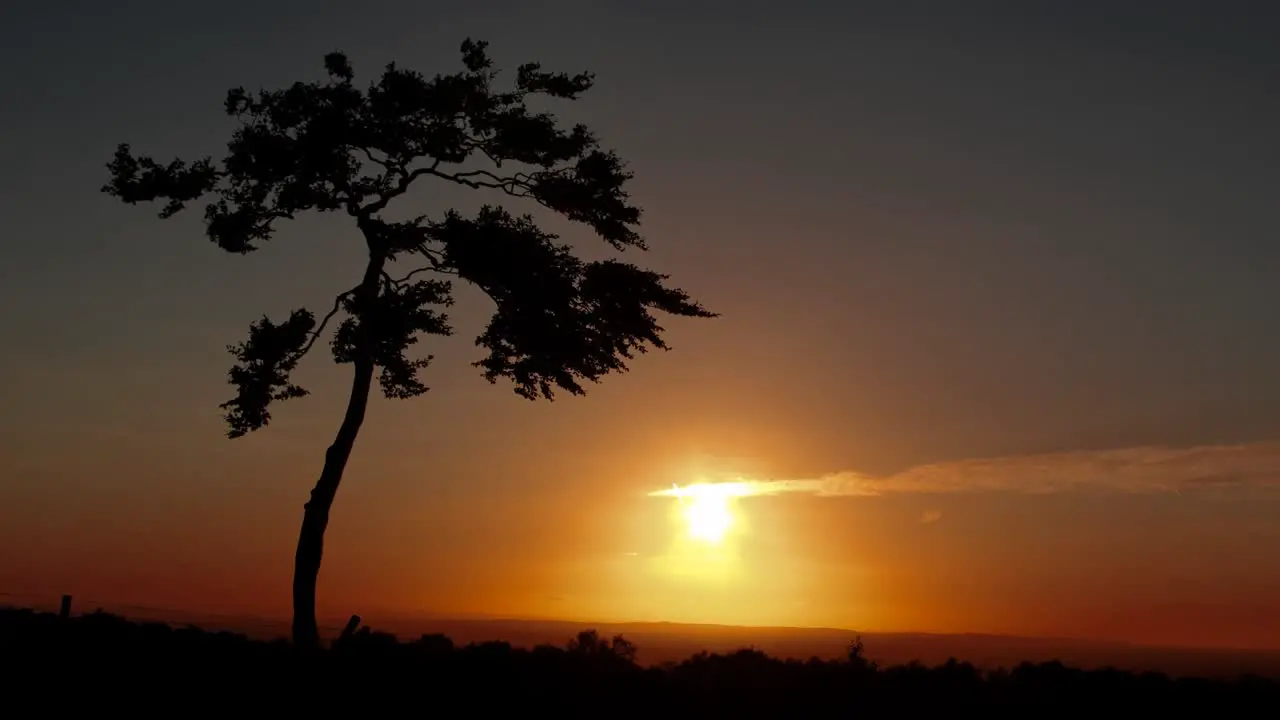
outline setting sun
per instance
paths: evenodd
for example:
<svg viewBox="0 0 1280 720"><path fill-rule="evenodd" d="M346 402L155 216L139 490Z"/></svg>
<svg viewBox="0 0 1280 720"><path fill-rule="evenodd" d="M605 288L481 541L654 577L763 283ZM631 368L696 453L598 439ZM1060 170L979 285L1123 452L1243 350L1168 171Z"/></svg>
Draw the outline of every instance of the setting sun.
<svg viewBox="0 0 1280 720"><path fill-rule="evenodd" d="M694 539L713 544L719 544L733 524L733 514L729 505L732 495L716 485L696 485L681 489L673 484L674 494L681 502L681 515L684 521L688 535Z"/></svg>
<svg viewBox="0 0 1280 720"><path fill-rule="evenodd" d="M690 535L695 538L709 542L716 543L722 540L732 521L726 498L710 496L696 498L685 504L684 513Z"/></svg>

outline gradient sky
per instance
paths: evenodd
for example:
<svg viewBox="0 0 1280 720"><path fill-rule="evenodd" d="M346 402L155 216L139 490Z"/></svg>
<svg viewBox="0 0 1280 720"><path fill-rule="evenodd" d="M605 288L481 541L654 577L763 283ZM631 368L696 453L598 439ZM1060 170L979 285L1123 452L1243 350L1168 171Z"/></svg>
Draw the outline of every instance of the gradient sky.
<svg viewBox="0 0 1280 720"><path fill-rule="evenodd" d="M1151 642L1280 647L1280 333L1275 330L1280 299L1279 5L1267 2L551 2L24 2L0 10L0 50L8 100L0 108L0 372L0 592L104 598L163 607L285 615L300 511L345 402L346 371L318 352L302 368L313 397L281 406L269 430L228 442L216 405L230 396L225 349L261 314L327 305L360 274L362 242L348 224L307 217L250 258L225 255L204 238L198 212L167 222L98 193L116 142L159 156L218 154L232 125L220 111L225 90L321 78L323 53L345 49L362 83L390 60L428 72L456 70L463 37L487 39L503 67L526 61L597 73L597 88L559 114L591 125L630 162L652 252L640 260L664 272L724 317L668 323L674 352L646 357L581 398L532 405L468 367L487 306L465 293L455 316L460 336L437 344L425 399L374 402L335 507L320 586L320 613L432 612L1092 636ZM791 491L739 499L734 556L699 574L673 572L672 500L647 494L701 477L793 482ZM410 199L419 213L478 202L458 190L427 185Z"/></svg>

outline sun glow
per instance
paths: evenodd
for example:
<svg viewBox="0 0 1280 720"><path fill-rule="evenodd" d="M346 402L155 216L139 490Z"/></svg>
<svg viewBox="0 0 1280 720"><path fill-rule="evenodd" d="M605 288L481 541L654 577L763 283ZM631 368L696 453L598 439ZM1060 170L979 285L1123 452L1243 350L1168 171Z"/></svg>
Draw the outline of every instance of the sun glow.
<svg viewBox="0 0 1280 720"><path fill-rule="evenodd" d="M734 523L734 516L729 504L734 495L719 488L715 485L694 485L682 489L673 484L674 494L681 502L681 513L688 535L693 539L712 544L720 544Z"/></svg>
<svg viewBox="0 0 1280 720"><path fill-rule="evenodd" d="M665 582L699 593L715 590L727 591L749 580L742 541L749 533L749 519L736 504L745 494L733 483L696 482L683 487L675 483L665 490L648 493L651 497L663 497L675 501L670 503L668 518L674 532L666 551L650 558L650 571Z"/></svg>

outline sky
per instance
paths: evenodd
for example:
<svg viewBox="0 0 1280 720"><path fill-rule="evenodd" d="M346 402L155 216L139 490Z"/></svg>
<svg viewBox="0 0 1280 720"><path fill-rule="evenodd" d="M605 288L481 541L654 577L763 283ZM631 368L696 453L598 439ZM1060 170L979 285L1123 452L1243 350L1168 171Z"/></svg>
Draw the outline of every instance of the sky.
<svg viewBox="0 0 1280 720"><path fill-rule="evenodd" d="M122 206L98 191L117 142L161 158L218 154L233 126L221 111L225 90L322 79L324 53L345 50L362 84L390 61L428 73L456 71L463 37L487 40L498 63L596 72L596 88L557 114L589 125L628 161L650 251L640 258L723 316L666 323L672 351L645 356L583 397L531 404L470 368L489 307L465 292L453 314L459 336L430 344L429 395L412 401L374 400L334 508L319 589L321 615L422 613L1074 636L1173 644L1280 648L1280 332L1280 243L1280 103L1277 5L1260 2L646 2L22 3L0 10L0 57L10 101L0 106L0 377L0 592L53 598L63 593L169 608L285 616L300 512L340 418L348 377L322 353L307 358L298 377L314 394L279 407L266 431L228 441L217 405L231 396L226 351L260 315L325 307L360 276L362 240L333 216L301 218L248 258L224 254L204 237L198 212L161 222L150 208ZM732 520L722 540L701 543L687 524L691 484L737 482L716 507ZM461 190L427 186L404 198L419 213L479 202ZM591 237L556 226L585 248Z"/></svg>

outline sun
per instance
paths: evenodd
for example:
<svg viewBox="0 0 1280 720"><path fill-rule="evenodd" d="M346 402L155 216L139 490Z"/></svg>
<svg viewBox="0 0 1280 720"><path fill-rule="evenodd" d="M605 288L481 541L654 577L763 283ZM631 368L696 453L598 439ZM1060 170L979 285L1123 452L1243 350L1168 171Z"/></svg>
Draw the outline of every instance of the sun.
<svg viewBox="0 0 1280 720"><path fill-rule="evenodd" d="M704 486L697 488L688 488L680 494L682 514L689 536L697 540L717 545L722 541L733 524L733 515L729 506L730 498L727 494L706 490L713 486Z"/></svg>
<svg viewBox="0 0 1280 720"><path fill-rule="evenodd" d="M684 507L684 516L688 526L688 532L694 538L708 542L715 543L722 541L732 522L732 517L727 504L727 498L710 496L696 497Z"/></svg>

